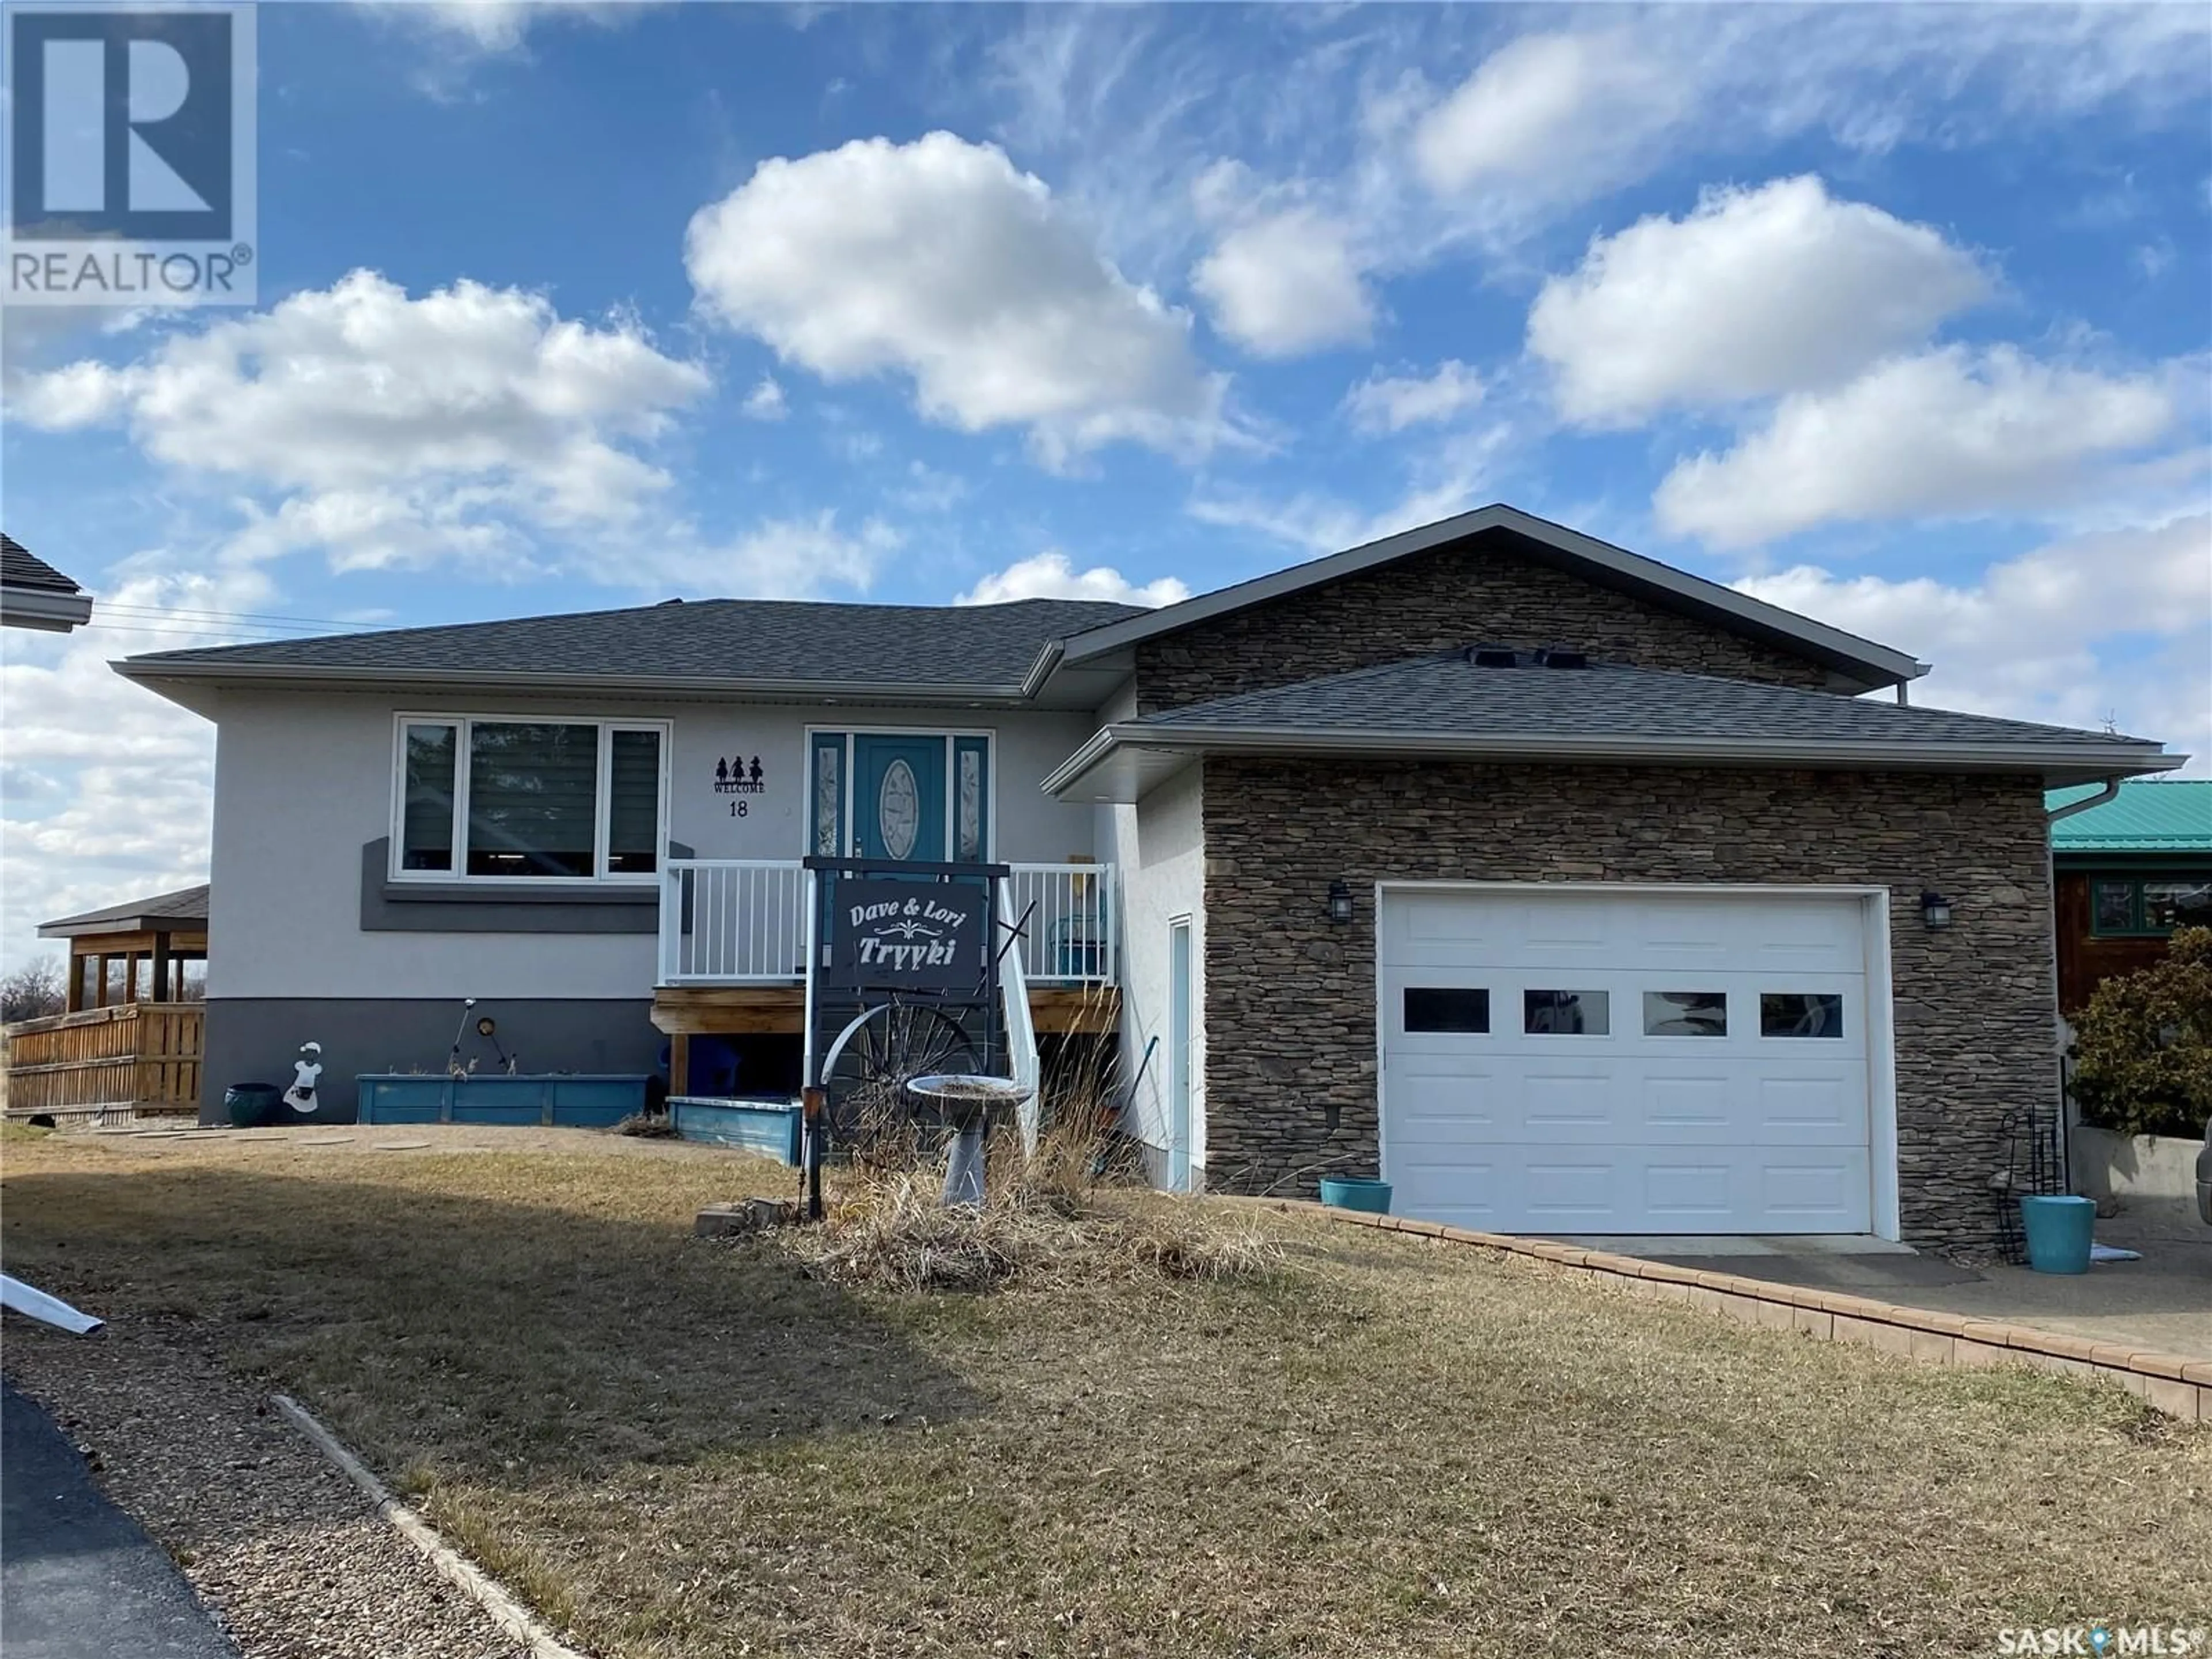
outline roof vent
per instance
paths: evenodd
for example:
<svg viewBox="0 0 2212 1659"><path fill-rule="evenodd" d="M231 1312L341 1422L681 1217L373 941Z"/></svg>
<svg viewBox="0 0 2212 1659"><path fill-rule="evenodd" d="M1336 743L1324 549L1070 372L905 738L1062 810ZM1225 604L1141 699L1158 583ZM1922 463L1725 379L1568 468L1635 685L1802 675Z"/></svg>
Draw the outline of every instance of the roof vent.
<svg viewBox="0 0 2212 1659"><path fill-rule="evenodd" d="M684 599L680 597L675 597L659 602L659 607L665 607L672 605L679 605L684 603Z"/></svg>
<svg viewBox="0 0 2212 1659"><path fill-rule="evenodd" d="M1509 647L1497 645L1480 644L1468 647L1465 659L1474 665L1497 668L1511 668L1518 664L1517 652Z"/></svg>
<svg viewBox="0 0 2212 1659"><path fill-rule="evenodd" d="M1556 669L1583 669L1589 666L1588 656L1582 650L1554 646L1536 653L1538 661L1542 666Z"/></svg>

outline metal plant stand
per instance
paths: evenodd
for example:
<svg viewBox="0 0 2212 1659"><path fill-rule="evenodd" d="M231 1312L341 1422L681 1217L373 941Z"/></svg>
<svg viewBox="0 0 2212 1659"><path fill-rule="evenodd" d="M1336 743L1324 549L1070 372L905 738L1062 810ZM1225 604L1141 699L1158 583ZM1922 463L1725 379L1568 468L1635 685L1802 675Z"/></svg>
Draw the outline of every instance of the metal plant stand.
<svg viewBox="0 0 2212 1659"><path fill-rule="evenodd" d="M2052 1195L2064 1192L2066 1182L2061 1146L2063 1106L2017 1108L2007 1113L1999 1123L2005 1164L1990 1182L1996 1204L2001 1255L2007 1262L2016 1264L2026 1260L2026 1247L2019 1201L2021 1197Z"/></svg>

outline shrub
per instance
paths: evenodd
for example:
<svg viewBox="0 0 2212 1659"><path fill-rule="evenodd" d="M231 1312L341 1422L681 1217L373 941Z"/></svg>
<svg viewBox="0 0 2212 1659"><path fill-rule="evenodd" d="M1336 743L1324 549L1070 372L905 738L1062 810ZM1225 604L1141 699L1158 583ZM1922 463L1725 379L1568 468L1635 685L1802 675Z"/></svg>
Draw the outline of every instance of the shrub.
<svg viewBox="0 0 2212 1659"><path fill-rule="evenodd" d="M2075 1022L2074 1091L2085 1121L2125 1134L2157 1133L2200 1136L2212 1115L2212 928L2190 927L2174 933L2166 957L2153 966L2102 981Z"/></svg>

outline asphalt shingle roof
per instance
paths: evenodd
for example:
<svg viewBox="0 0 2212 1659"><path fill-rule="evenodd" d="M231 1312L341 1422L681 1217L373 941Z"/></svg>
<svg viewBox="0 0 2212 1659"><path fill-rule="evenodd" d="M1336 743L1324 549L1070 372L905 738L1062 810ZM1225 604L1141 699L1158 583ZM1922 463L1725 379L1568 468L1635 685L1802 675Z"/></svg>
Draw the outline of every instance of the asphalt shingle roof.
<svg viewBox="0 0 2212 1659"><path fill-rule="evenodd" d="M40 923L40 934L50 937L112 930L115 924L144 920L158 923L196 922L204 926L208 919L210 887L204 884L128 902L125 903Z"/></svg>
<svg viewBox="0 0 2212 1659"><path fill-rule="evenodd" d="M465 672L606 677L628 680L659 676L878 685L941 684L1004 687L1020 684L1046 643L1142 612L1138 608L1105 602L1035 599L988 605L939 607L723 599L673 602L637 608L156 653L131 658L132 671L156 674L163 666L282 668L382 673Z"/></svg>
<svg viewBox="0 0 2212 1659"><path fill-rule="evenodd" d="M2138 781L2123 781L2117 798L2052 823L2052 848L2057 852L2189 852L2212 855L2212 780ZM2046 804L2054 810L2095 793L2095 785L2051 791Z"/></svg>
<svg viewBox="0 0 2212 1659"><path fill-rule="evenodd" d="M11 588L38 590L62 594L75 594L82 591L77 583L29 551L12 538L0 532L0 584Z"/></svg>
<svg viewBox="0 0 2212 1659"><path fill-rule="evenodd" d="M1525 654L1514 668L1480 666L1456 652L1188 706L1143 718L1137 726L1478 737L1612 738L1652 742L1738 739L1846 744L2019 744L2024 750L2055 744L2141 744L2154 753L2160 745L2145 739L1685 673L1595 664L1580 669L1534 666Z"/></svg>

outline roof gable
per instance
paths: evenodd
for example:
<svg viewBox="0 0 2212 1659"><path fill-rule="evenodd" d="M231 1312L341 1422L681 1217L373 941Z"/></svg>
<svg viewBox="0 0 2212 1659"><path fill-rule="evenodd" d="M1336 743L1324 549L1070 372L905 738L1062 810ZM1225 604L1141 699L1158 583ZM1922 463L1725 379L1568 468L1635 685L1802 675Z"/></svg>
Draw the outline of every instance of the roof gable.
<svg viewBox="0 0 2212 1659"><path fill-rule="evenodd" d="M1504 532L1516 538L1516 551L1602 586L1613 588L1797 654L1823 665L1863 690L1897 684L1925 673L1927 665L1901 653L1503 504L1495 504L1134 617L1106 623L1071 638L1060 647L1060 660L1072 665L1132 648L1215 619L1318 588L1488 533Z"/></svg>

